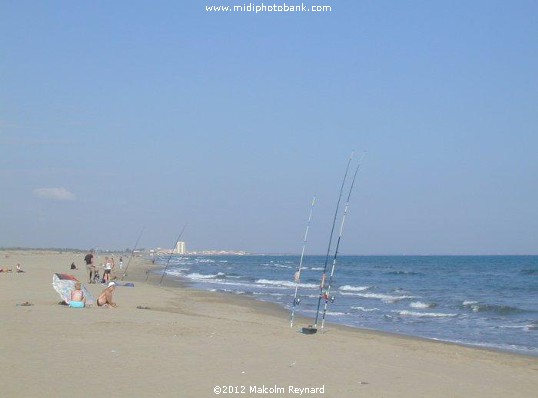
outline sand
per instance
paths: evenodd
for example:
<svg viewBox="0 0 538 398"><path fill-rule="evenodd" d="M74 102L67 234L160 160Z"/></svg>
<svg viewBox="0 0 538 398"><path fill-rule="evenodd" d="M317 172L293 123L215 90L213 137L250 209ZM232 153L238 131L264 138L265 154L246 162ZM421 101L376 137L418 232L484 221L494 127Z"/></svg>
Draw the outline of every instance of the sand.
<svg viewBox="0 0 538 398"><path fill-rule="evenodd" d="M264 396L283 397L535 397L538 390L538 358L473 348L376 332L326 325L325 332L308 336L297 332L308 321L298 318L294 330L289 327L288 313L276 306L232 295L197 291L168 280L160 287L156 275L144 282L150 264L139 258L132 260L126 280L134 282L136 287L117 287L114 296L119 308L111 309L94 308L72 309L58 304L60 298L51 286L53 272L72 273L86 284L87 278L82 259L84 254L43 251L7 251L0 251L0 267L15 267L18 262L26 273L0 273L0 328L2 339L0 343L0 396L5 397L214 397L218 395L250 397ZM105 287L85 284L95 296ZM72 260L79 266L79 270L69 271ZM33 306L19 306L27 301Z"/></svg>

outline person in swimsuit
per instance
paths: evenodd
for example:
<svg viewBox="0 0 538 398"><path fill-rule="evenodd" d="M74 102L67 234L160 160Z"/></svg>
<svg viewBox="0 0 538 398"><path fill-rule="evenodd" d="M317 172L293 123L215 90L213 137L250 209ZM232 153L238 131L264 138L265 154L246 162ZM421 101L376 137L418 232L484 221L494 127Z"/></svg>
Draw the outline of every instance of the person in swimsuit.
<svg viewBox="0 0 538 398"><path fill-rule="evenodd" d="M81 284L80 282L76 282L74 288L74 289L71 293L71 301L74 302L83 302L85 307L86 300L86 296L85 298L83 291L81 289Z"/></svg>
<svg viewBox="0 0 538 398"><path fill-rule="evenodd" d="M117 304L112 301L113 299L113 292L114 294L116 284L113 282L109 282L108 287L105 289L103 291L100 295L97 300L97 306L102 307L117 307Z"/></svg>

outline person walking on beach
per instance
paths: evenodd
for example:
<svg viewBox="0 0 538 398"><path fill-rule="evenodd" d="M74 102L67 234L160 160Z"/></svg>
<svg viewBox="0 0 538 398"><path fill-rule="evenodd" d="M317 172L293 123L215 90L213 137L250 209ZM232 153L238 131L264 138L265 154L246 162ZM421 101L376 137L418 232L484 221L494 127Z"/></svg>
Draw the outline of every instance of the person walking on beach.
<svg viewBox="0 0 538 398"><path fill-rule="evenodd" d="M89 284L94 283L94 277L96 269L94 263L94 258L93 251L91 251L85 256L84 260L86 264L86 267L89 273Z"/></svg>
<svg viewBox="0 0 538 398"><path fill-rule="evenodd" d="M120 272L123 268L123 261L122 257L120 257L119 264Z"/></svg>

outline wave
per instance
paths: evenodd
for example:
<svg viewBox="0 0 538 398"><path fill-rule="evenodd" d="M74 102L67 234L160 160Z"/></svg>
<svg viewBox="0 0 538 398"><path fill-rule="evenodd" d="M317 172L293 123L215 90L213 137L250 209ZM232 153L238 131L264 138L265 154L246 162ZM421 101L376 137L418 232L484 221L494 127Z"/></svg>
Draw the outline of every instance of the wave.
<svg viewBox="0 0 538 398"><path fill-rule="evenodd" d="M471 345L479 347L491 348L499 350L512 351L517 351L528 354L534 355L538 354L538 348L534 347L521 345L511 344L507 344L491 343L475 341L456 340L452 339L446 339L442 341L445 341L458 344Z"/></svg>
<svg viewBox="0 0 538 398"><path fill-rule="evenodd" d="M196 279L200 280L209 279L225 279L226 277L226 275L224 273L220 272L217 274L208 274L210 275L196 273L188 274L187 277L191 279Z"/></svg>
<svg viewBox="0 0 538 398"><path fill-rule="evenodd" d="M280 297L289 296L289 294L277 293L258 292L254 292L251 294L255 295L272 296L276 297Z"/></svg>
<svg viewBox="0 0 538 398"><path fill-rule="evenodd" d="M252 292L245 291L232 289L211 289L209 290L218 292L234 294L241 295L252 295Z"/></svg>
<svg viewBox="0 0 538 398"><path fill-rule="evenodd" d="M337 316L349 315L347 314L349 313L339 312L334 312L328 311L327 310L326 315Z"/></svg>
<svg viewBox="0 0 538 398"><path fill-rule="evenodd" d="M296 284L295 282L279 280L278 280L259 279L255 281L256 284L269 285L280 287L291 287L295 288ZM318 284L314 284L300 283L299 286L303 288L318 288Z"/></svg>
<svg viewBox="0 0 538 398"><path fill-rule="evenodd" d="M538 275L538 269L522 269L520 272L521 274L526 275Z"/></svg>
<svg viewBox="0 0 538 398"><path fill-rule="evenodd" d="M351 309L354 310L365 312L368 312L381 311L377 308L366 308L358 306L352 306Z"/></svg>
<svg viewBox="0 0 538 398"><path fill-rule="evenodd" d="M534 321L525 326L526 330L531 331L531 330L533 331L538 330L538 321Z"/></svg>
<svg viewBox="0 0 538 398"><path fill-rule="evenodd" d="M461 306L466 309L469 309L474 312L489 312L502 315L521 314L521 313L534 312L532 311L526 310L515 307L508 306L504 305L498 305L492 304L482 303L475 301L464 301Z"/></svg>
<svg viewBox="0 0 538 398"><path fill-rule="evenodd" d="M401 316L422 317L436 318L449 317L454 317L459 315L457 314L436 313L419 312L404 310L397 313Z"/></svg>
<svg viewBox="0 0 538 398"><path fill-rule="evenodd" d="M340 287L339 286L339 290L344 291L358 292L367 290L371 288L371 286L357 286L345 285Z"/></svg>
<svg viewBox="0 0 538 398"><path fill-rule="evenodd" d="M389 303L393 303L406 299L410 299L417 298L414 296L403 295L401 296L394 296L385 294L371 293L356 293L357 296L369 299L378 299L384 302Z"/></svg>
<svg viewBox="0 0 538 398"><path fill-rule="evenodd" d="M184 271L188 271L188 269L171 269L166 271L166 275L175 276L181 276L185 275L183 273Z"/></svg>
<svg viewBox="0 0 538 398"><path fill-rule="evenodd" d="M275 268L281 268L290 269L295 268L289 265L286 265L277 263L273 263L271 264L266 264L267 266Z"/></svg>
<svg viewBox="0 0 538 398"><path fill-rule="evenodd" d="M425 274L420 272L408 271L390 271L385 273L385 274L390 275L401 275L418 276L424 276Z"/></svg>
<svg viewBox="0 0 538 398"><path fill-rule="evenodd" d="M410 305L410 307L417 309L422 309L433 308L437 306L437 304L433 303L425 303L418 301L408 304Z"/></svg>

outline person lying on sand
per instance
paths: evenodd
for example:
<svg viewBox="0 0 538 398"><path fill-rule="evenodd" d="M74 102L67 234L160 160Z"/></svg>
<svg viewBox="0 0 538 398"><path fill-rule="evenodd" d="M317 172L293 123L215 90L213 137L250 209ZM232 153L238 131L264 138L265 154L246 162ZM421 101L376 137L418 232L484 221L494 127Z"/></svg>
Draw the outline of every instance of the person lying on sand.
<svg viewBox="0 0 538 398"><path fill-rule="evenodd" d="M12 269L10 268L0 268L0 272L12 272Z"/></svg>
<svg viewBox="0 0 538 398"><path fill-rule="evenodd" d="M97 301L97 306L100 307L117 307L117 304L112 301L113 297L113 292L114 294L116 284L113 282L109 282L107 288L105 288L98 298Z"/></svg>

